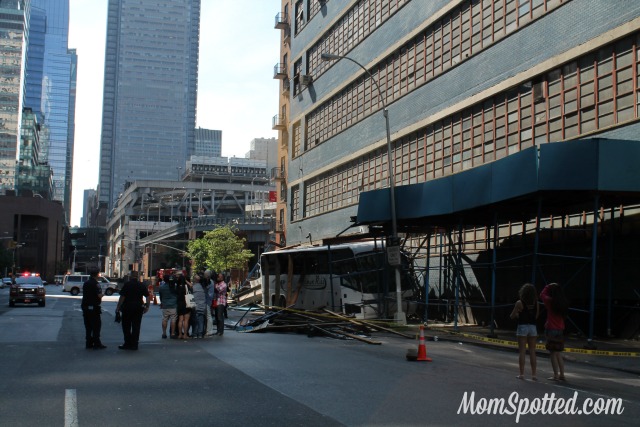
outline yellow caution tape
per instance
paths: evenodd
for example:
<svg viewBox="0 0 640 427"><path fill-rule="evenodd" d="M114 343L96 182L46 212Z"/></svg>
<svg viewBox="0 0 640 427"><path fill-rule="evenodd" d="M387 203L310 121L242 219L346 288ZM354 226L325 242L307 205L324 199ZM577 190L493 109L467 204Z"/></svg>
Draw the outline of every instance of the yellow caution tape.
<svg viewBox="0 0 640 427"><path fill-rule="evenodd" d="M490 343L510 346L518 348L518 343L515 341L484 337L479 335L447 330L446 329L432 328L430 326L429 330L437 331L445 333ZM570 353L590 354L591 355L609 356L640 357L640 352L613 351L595 350L573 348L565 347L564 351ZM542 350L546 350L545 345L543 344L537 344L535 349Z"/></svg>

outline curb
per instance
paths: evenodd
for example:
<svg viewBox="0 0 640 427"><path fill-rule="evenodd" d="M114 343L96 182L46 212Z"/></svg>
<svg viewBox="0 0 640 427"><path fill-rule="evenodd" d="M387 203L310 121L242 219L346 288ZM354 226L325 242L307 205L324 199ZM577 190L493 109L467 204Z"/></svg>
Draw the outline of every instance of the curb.
<svg viewBox="0 0 640 427"><path fill-rule="evenodd" d="M481 341L474 341L475 336L469 336L473 334L456 333L448 331L439 330L448 335L444 337L437 336L437 339L433 337L429 337L429 341L439 341L456 342L496 350L517 353L518 351L517 347L507 344L513 341L476 336ZM571 357L567 358L566 356L572 353L581 354L593 354L597 356L614 356L613 354L604 354L607 353L615 353L615 356L632 357L638 357L636 352L612 352L592 350L585 350L572 348L573 351L565 351L565 360L574 363L586 364L586 365L623 372L635 375L640 375L640 369L636 369L621 367L617 367L606 364L595 362L592 360L587 360ZM536 345L536 355L547 358L548 354L543 344ZM456 335L462 338L467 338L462 340L456 339ZM636 354L633 356L627 356L627 354Z"/></svg>

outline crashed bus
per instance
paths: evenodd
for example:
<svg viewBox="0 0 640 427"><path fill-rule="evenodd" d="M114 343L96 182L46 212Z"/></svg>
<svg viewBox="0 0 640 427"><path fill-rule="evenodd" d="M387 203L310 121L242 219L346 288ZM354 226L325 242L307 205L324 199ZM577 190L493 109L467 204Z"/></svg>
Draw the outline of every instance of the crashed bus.
<svg viewBox="0 0 640 427"><path fill-rule="evenodd" d="M397 310L395 278L394 269L386 262L386 252L381 241L369 241L320 246L299 247L263 253L260 258L262 301L265 306L279 306L302 310L317 310L325 308L361 319L392 318ZM408 314L414 313L417 305L411 300L418 292L418 286L407 256L402 252L401 279L402 310Z"/></svg>

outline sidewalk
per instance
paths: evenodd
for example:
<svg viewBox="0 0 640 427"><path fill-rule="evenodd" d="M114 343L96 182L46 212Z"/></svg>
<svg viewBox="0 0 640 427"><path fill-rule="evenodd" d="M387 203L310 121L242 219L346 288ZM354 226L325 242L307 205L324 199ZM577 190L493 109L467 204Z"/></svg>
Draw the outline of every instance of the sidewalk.
<svg viewBox="0 0 640 427"><path fill-rule="evenodd" d="M640 341L634 340L606 339L594 339L591 346L587 346L587 339L574 336L567 336L565 340L565 348L564 357L566 361L587 364L621 371L640 376ZM494 329L493 335L488 327L483 327L475 325L458 325L456 329L452 324L434 324L428 325L425 329L425 337L429 340L442 340L459 342L507 351L517 351L517 341L514 330L502 330ZM544 347L544 336L539 336L537 348L537 353L542 356L548 355L548 351Z"/></svg>

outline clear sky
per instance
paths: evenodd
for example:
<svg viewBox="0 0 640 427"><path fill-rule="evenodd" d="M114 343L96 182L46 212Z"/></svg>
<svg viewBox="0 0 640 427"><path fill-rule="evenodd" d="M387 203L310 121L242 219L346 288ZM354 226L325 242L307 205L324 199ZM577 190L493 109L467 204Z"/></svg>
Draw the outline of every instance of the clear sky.
<svg viewBox="0 0 640 427"><path fill-rule="evenodd" d="M277 137L277 132L271 129L271 118L278 113L279 80L273 79L273 67L279 60L280 30L274 28L275 15L280 11L281 0L202 0L197 115L197 127L222 130L222 156L244 157L249 150L249 142L255 138ZM77 49L78 63L75 142L71 226L78 226L82 215L83 193L85 189L95 189L98 182L106 26L107 0L70 0L70 23L69 48Z"/></svg>

